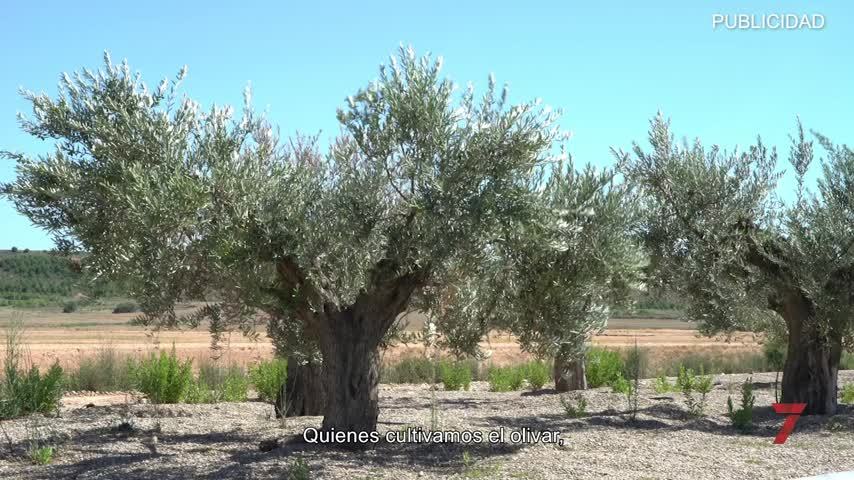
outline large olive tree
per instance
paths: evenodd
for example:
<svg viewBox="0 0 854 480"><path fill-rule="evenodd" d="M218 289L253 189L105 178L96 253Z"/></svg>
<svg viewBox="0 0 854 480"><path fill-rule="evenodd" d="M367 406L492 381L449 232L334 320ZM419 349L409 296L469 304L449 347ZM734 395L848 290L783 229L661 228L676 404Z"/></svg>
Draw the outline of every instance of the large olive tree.
<svg viewBox="0 0 854 480"><path fill-rule="evenodd" d="M849 147L835 145L817 134L827 154L815 195L804 187L804 177L813 159L813 142L807 140L799 123L788 157L798 178L798 190L788 204L775 197L776 183L780 176L776 169L777 153L759 142L744 152L725 153L717 147L705 148L699 141L681 146L674 143L668 122L660 115L651 122L649 151L635 144L633 156L620 152L617 156L625 162L625 174L642 188L647 209L644 233L652 261L653 278L680 292L691 304L689 315L701 322L706 333L731 332L738 329L757 330L782 321L789 334L782 386L782 402L806 403L807 414L833 414L837 405L837 371L845 342L850 341L854 316L854 168L854 154Z"/></svg>
<svg viewBox="0 0 854 480"><path fill-rule="evenodd" d="M507 229L522 228L539 200L536 190L538 172L551 161L558 130L553 124L557 115L534 102L510 107L491 79L484 95L476 97L471 86L456 98L454 83L440 77L441 62L418 57L408 48L380 70L378 79L351 97L338 115L343 131L324 155L295 142L282 144L267 122L252 111L248 94L243 112L234 118L231 108L213 108L205 115L191 99L179 98L174 82L165 81L152 92L126 64L114 65L107 57L104 70L63 76L58 97L26 92L34 117L21 119L22 128L32 136L55 140L56 150L47 155L6 154L17 160L18 178L1 189L21 213L52 233L65 248L86 251L86 267L96 274L126 280L145 312L144 321L155 326L193 325L206 318L221 325L235 325L252 332L260 310L269 314L287 334L317 346L323 361L324 428L351 431L375 430L378 415L377 380L378 345L416 291L428 298L449 272L478 267ZM198 313L182 318L175 314L174 304L183 298L206 298L212 302Z"/></svg>

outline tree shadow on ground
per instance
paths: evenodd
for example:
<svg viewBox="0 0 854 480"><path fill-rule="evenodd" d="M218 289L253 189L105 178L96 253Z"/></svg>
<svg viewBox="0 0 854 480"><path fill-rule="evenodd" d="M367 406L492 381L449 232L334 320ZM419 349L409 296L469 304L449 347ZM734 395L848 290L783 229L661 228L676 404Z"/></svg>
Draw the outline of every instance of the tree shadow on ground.
<svg viewBox="0 0 854 480"><path fill-rule="evenodd" d="M53 480L57 478L75 478L91 472L109 472L107 478L168 480L190 478L208 479L235 478L281 478L284 471L293 460L300 458L310 463L313 475L338 464L338 468L381 469L387 467L422 470L441 475L458 474L465 465L463 458L464 453L471 459L489 459L513 454L524 445L480 443L392 443L384 441L354 449L332 445L311 444L304 441L302 435L292 435L271 451L266 452L259 450L259 441L265 439L257 434L238 430L182 434L158 433L152 429L126 431L112 427L100 427L80 432L59 446L58 463L37 467L22 462L21 477ZM213 466L209 461L188 465L183 456L194 453L211 453L220 458ZM146 451L144 442L153 434L158 434L158 444L155 450ZM63 455L72 452L67 458L79 459L68 463L62 462Z"/></svg>
<svg viewBox="0 0 854 480"><path fill-rule="evenodd" d="M487 417L479 425L486 428L503 427L517 429L525 428L542 431L556 428L573 430L595 428L638 430L684 431L689 430L718 435L774 439L783 423L784 416L776 414L772 407L754 407L753 426L749 431L743 432L736 429L727 417L717 414L700 417L695 417L677 404L658 404L637 410L637 416L633 419L630 411L616 412L610 409L599 413L594 412L579 418L570 418L564 415L552 414L510 417L496 416ZM840 405L836 415L830 416L804 416L800 418L793 433L802 432L854 431L854 407Z"/></svg>

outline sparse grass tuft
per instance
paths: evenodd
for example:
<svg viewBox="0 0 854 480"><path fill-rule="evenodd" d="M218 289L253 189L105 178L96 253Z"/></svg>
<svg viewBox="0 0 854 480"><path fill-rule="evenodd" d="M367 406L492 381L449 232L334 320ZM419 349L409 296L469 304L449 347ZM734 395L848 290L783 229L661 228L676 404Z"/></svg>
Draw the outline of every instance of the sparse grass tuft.
<svg viewBox="0 0 854 480"><path fill-rule="evenodd" d="M85 357L80 362L77 370L69 374L68 383L68 390L104 392L119 391L125 391L134 388L134 373L137 368L137 363L134 357L129 357L122 358L112 347L102 347L94 357Z"/></svg>
<svg viewBox="0 0 854 480"><path fill-rule="evenodd" d="M301 458L296 458L289 466L285 478L288 480L310 480L311 475L309 466L305 460Z"/></svg>
<svg viewBox="0 0 854 480"><path fill-rule="evenodd" d="M841 401L846 404L854 404L854 384L846 384L840 391Z"/></svg>
<svg viewBox="0 0 854 480"><path fill-rule="evenodd" d="M32 445L27 452L29 458L35 465L46 465L52 462L55 452L55 448L52 446L40 446Z"/></svg>
<svg viewBox="0 0 854 480"><path fill-rule="evenodd" d="M571 396L567 395L560 395L560 402L567 416L571 418L580 418L587 415L587 402L583 395L579 393L577 393Z"/></svg>

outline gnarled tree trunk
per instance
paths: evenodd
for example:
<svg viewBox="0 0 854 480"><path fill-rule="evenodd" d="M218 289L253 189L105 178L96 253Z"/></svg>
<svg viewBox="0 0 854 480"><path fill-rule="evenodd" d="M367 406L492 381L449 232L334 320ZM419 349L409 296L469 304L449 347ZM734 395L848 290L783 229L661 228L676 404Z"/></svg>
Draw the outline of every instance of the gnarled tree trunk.
<svg viewBox="0 0 854 480"><path fill-rule="evenodd" d="M325 391L323 383L324 379L321 364L313 362L301 364L295 359L289 358L287 364L287 378L277 396L275 406L276 417L281 418L283 409L286 417L305 416L315 416L322 415L325 402Z"/></svg>
<svg viewBox="0 0 854 480"><path fill-rule="evenodd" d="M564 392L572 390L584 390L587 388L584 355L578 356L572 358L566 349L561 349L554 359L553 370L556 392Z"/></svg>
<svg viewBox="0 0 854 480"><path fill-rule="evenodd" d="M811 301L801 295L790 295L778 310L787 322L789 333L787 354L783 374L781 403L807 403L804 414L833 415L837 408L837 375L842 352L841 339L819 331L815 308Z"/></svg>
<svg viewBox="0 0 854 480"><path fill-rule="evenodd" d="M378 403L379 359L378 347L382 336L373 323L377 321L366 316L366 312L352 312L356 308L343 311L330 319L333 327L321 341L324 363L324 376L327 395L322 428L326 430L364 432L370 432L376 429L379 407Z"/></svg>

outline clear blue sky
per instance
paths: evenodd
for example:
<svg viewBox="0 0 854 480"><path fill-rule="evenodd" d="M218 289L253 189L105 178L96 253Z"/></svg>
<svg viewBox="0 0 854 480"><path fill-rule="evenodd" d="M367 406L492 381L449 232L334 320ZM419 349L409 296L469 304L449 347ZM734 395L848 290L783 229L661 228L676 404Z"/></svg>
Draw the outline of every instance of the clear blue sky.
<svg viewBox="0 0 854 480"><path fill-rule="evenodd" d="M377 68L402 42L445 57L445 73L463 86L469 80L482 89L490 72L509 85L513 101L537 98L564 110L563 125L576 133L570 147L578 162L610 164L609 146L628 147L633 140L645 141L648 120L659 109L672 118L677 134L727 146L750 144L757 134L786 152L796 114L807 125L843 143L854 144L854 3L847 1L762 2L698 0L662 1L584 1L566 0L510 2L481 1L379 2L240 1L216 8L209 2L11 2L5 5L0 27L0 150L41 152L50 147L24 135L17 127L15 112L30 110L17 93L19 86L54 94L60 72L99 66L103 49L109 50L115 60L125 58L153 85L187 63L190 72L184 91L207 106L210 102L240 104L244 86L251 80L257 107L269 106L271 116L284 133L321 131L326 140L338 131L334 113L347 96L376 77ZM711 29L713 13L821 13L827 24L821 31L732 31ZM0 199L0 248L51 248L49 237L12 210L10 202ZM13 162L1 161L0 183L14 178Z"/></svg>

